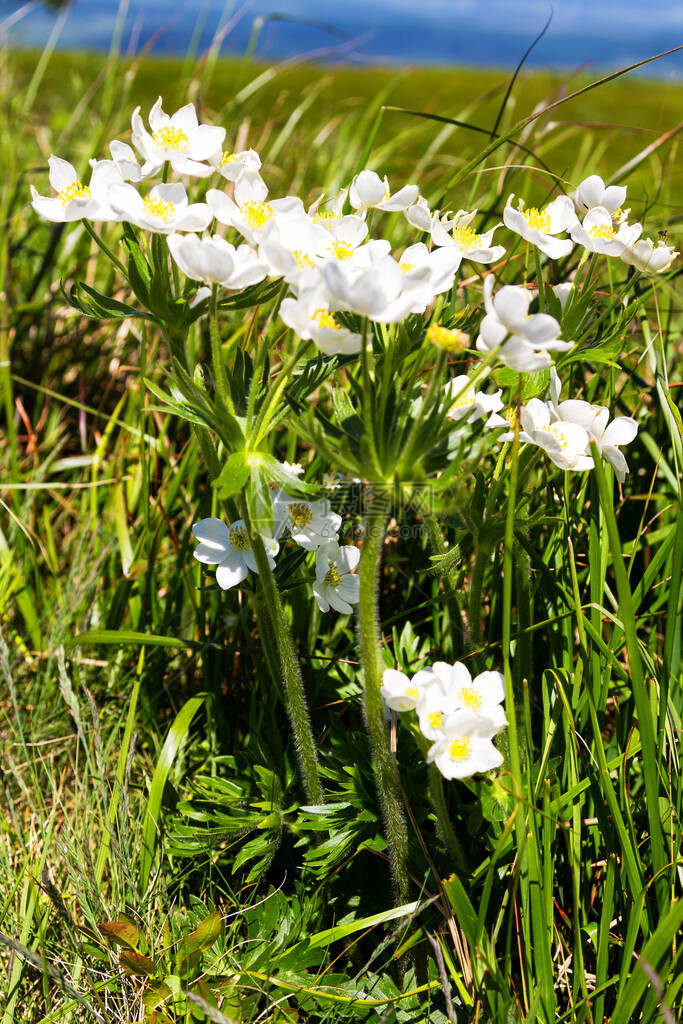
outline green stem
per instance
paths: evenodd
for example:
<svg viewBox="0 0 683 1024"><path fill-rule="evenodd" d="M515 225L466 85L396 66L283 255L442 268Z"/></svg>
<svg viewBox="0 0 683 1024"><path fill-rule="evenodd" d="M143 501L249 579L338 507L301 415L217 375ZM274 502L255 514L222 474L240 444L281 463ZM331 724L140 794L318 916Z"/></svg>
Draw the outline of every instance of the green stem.
<svg viewBox="0 0 683 1024"><path fill-rule="evenodd" d="M211 349L211 353L216 391L218 397L222 405L228 408L230 412L234 414L234 407L228 391L225 369L223 363L222 348L218 320L218 285L214 283L212 287L210 301L209 326Z"/></svg>
<svg viewBox="0 0 683 1024"><path fill-rule="evenodd" d="M461 871L468 872L467 862L461 845L452 826L446 802L443 777L434 763L429 765L429 785L432 802L443 838L449 853L455 864Z"/></svg>
<svg viewBox="0 0 683 1024"><path fill-rule="evenodd" d="M382 675L380 652L379 621L377 593L381 556L389 509L389 496L387 491L376 489L364 522L364 537L359 569L360 579L360 593L358 613L358 629L361 664L365 681L364 710L372 747L376 780L383 816L397 904L403 904L408 901L407 834L397 773L390 751L381 693Z"/></svg>
<svg viewBox="0 0 683 1024"><path fill-rule="evenodd" d="M314 804L324 804L324 795L320 778L317 756L299 664L282 600L274 578L261 536L253 526L247 501L245 497L241 503L243 517L259 572L260 580L278 650L287 700L287 708L295 739L297 752L308 798Z"/></svg>
<svg viewBox="0 0 683 1024"><path fill-rule="evenodd" d="M93 239L99 247L116 267L125 279L127 279L127 270L123 264L95 231L89 221L83 220L82 222L87 232Z"/></svg>
<svg viewBox="0 0 683 1024"><path fill-rule="evenodd" d="M451 632L453 654L462 652L465 632L455 584L455 571L449 567L441 576L445 592ZM424 514L424 520L428 530L431 546L435 555L443 556L448 553L437 518L432 514ZM458 640L456 644L456 634Z"/></svg>

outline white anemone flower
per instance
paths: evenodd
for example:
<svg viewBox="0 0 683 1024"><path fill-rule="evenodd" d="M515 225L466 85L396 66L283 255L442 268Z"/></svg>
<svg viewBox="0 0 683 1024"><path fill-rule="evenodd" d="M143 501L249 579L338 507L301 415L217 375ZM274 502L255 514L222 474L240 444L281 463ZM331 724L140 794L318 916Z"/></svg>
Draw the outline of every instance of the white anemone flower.
<svg viewBox="0 0 683 1024"><path fill-rule="evenodd" d="M471 212L459 211L453 219L434 217L430 226L430 233L435 246L452 247L459 251L462 259L467 259L475 263L489 264L498 260L505 254L505 247L498 245L492 245L493 234L499 225L495 225L486 232L478 234L471 226L478 211Z"/></svg>
<svg viewBox="0 0 683 1024"><path fill-rule="evenodd" d="M353 178L349 192L349 199L351 206L355 209L364 210L368 208L375 208L389 212L396 211L403 211L415 204L419 194L418 185L407 185L392 195L390 191L388 180L386 176L382 180L374 171L365 170Z"/></svg>
<svg viewBox="0 0 683 1024"><path fill-rule="evenodd" d="M314 287L309 289L302 289L297 299L288 296L281 303L279 313L282 320L304 340L312 340L319 349L327 355L353 355L359 353L363 344L361 335L350 330L341 324L336 316L329 309L329 299L323 287Z"/></svg>
<svg viewBox="0 0 683 1024"><path fill-rule="evenodd" d="M236 228L252 246L257 246L265 228L280 218L303 212L303 204L298 197L286 197L275 200L267 200L268 188L258 172L246 169L237 180L234 191L234 200L218 189L208 189L206 200L212 214L220 223Z"/></svg>
<svg viewBox="0 0 683 1024"><path fill-rule="evenodd" d="M244 242L237 248L219 236L199 238L196 234L183 234L173 233L168 236L168 246L174 261L189 279L201 281L208 285L216 283L232 291L239 291L261 281L266 277L268 269L264 262L260 262L255 251Z"/></svg>
<svg viewBox="0 0 683 1024"><path fill-rule="evenodd" d="M139 182L143 179L142 169L131 146L118 140L112 140L109 145L112 160L115 162L121 173L122 180L126 181ZM152 172L144 176L149 177Z"/></svg>
<svg viewBox="0 0 683 1024"><path fill-rule="evenodd" d="M434 216L438 217L438 213L432 214L427 201L424 197L418 196L415 202L404 210L404 215L409 224L417 229L425 232L430 231L432 220Z"/></svg>
<svg viewBox="0 0 683 1024"><path fill-rule="evenodd" d="M595 442L600 455L612 465L619 481L623 483L628 472L628 465L620 447L634 440L638 431L638 424L633 418L626 416L615 417L609 424L609 410L605 407L575 399L559 401L562 385L556 370L551 368L551 406L557 419L567 422L577 424L585 430L588 436L586 451L588 466L583 468L590 468L592 461L591 441Z"/></svg>
<svg viewBox="0 0 683 1024"><path fill-rule="evenodd" d="M259 573L246 527L241 519L227 526L222 520L215 518L208 518L193 524L192 531L195 537L200 543L193 553L194 557L202 563L210 565L217 564L216 580L221 589L227 590L243 581L246 577L249 570ZM275 564L274 558L279 549L278 542L269 536L262 536L269 564L273 568Z"/></svg>
<svg viewBox="0 0 683 1024"><path fill-rule="evenodd" d="M519 372L529 372L547 368L553 364L549 352L569 350L573 345L559 340L560 328L558 323L551 315L539 313L527 315L532 296L524 288L515 286L503 286L493 298L493 276L488 275L484 284L484 295L486 314L481 323L476 345L479 351L490 353L499 348L498 357L502 363Z"/></svg>
<svg viewBox="0 0 683 1024"><path fill-rule="evenodd" d="M353 262L325 261L321 268L322 273L333 307L353 311L376 322L391 323L403 320L410 312L423 312L434 297L431 282L431 270L427 267L423 267L413 274L403 274L398 263L390 256L377 257L370 253L367 267Z"/></svg>
<svg viewBox="0 0 683 1024"><path fill-rule="evenodd" d="M612 218L617 219L620 210L626 198L627 190L626 186L606 186L604 180L599 175L595 174L589 176L580 183L572 197L577 211L581 214L585 214L594 208L599 207L606 209Z"/></svg>
<svg viewBox="0 0 683 1024"><path fill-rule="evenodd" d="M583 246L588 251L611 256L621 256L625 249L633 245L642 232L642 225L638 223L630 225L623 221L615 231L611 213L605 207L597 206L590 209L582 223L578 222L568 228L569 233L573 240Z"/></svg>
<svg viewBox="0 0 683 1024"><path fill-rule="evenodd" d="M525 209L523 201L519 200L519 208L515 209L512 204L515 195L510 195L503 214L504 224L512 230L534 245L550 259L557 259L568 255L573 247L572 239L560 239L554 236L566 231L578 221L572 200L567 196L561 195L541 210L534 207Z"/></svg>
<svg viewBox="0 0 683 1024"><path fill-rule="evenodd" d="M382 684L380 691L385 703L392 711L403 712L414 710L417 704L419 693L418 687L410 677L401 671L393 669L385 669L383 673Z"/></svg>
<svg viewBox="0 0 683 1024"><path fill-rule="evenodd" d="M501 673L493 671L482 672L474 680L464 663L435 662L430 668L417 673L413 681L419 687L417 710L421 732L429 739L437 740L443 735L448 717L459 709L464 709L488 716L491 723L497 723L492 735L507 724L501 705L505 698L504 679Z"/></svg>
<svg viewBox="0 0 683 1024"><path fill-rule="evenodd" d="M308 551L316 551L322 544L332 541L338 541L338 532L342 523L341 517L332 510L328 499L310 501L288 495L279 489L273 496L272 502L275 523L274 534L277 539L286 531L297 544Z"/></svg>
<svg viewBox="0 0 683 1024"><path fill-rule="evenodd" d="M359 576L352 574L360 559L360 552L358 548L349 545L340 547L336 541L327 541L316 550L316 578L313 589L316 600L322 611L326 612L331 607L342 613L348 614L352 612L352 605L359 603Z"/></svg>
<svg viewBox="0 0 683 1024"><path fill-rule="evenodd" d="M261 160L259 155L253 148L238 152L234 152L218 150L208 158L208 163L225 179L232 182L236 182L242 173L246 170L258 172L261 167Z"/></svg>
<svg viewBox="0 0 683 1024"><path fill-rule="evenodd" d="M572 281L560 283L552 286L552 291L558 299L562 310L565 310L573 285Z"/></svg>
<svg viewBox="0 0 683 1024"><path fill-rule="evenodd" d="M112 160L99 161L92 167L89 185L84 185L78 178L75 168L68 162L53 155L48 160L50 185L58 195L51 197L42 196L31 185L32 207L39 216L51 222L71 222L83 219L95 221L108 221L121 219L111 207L109 201L109 193L112 185L124 182L121 173Z"/></svg>
<svg viewBox="0 0 683 1024"><path fill-rule="evenodd" d="M497 715L480 713L460 708L446 719L442 733L428 752L427 757L428 762L435 763L442 775L448 779L469 777L477 773L484 773L499 767L503 762L503 756L492 742L492 738L500 729L500 708Z"/></svg>
<svg viewBox="0 0 683 1024"><path fill-rule="evenodd" d="M525 440L543 449L553 463L563 470L584 471L592 468L593 462L588 452L589 437L585 428L575 421L552 418L552 406L534 397L520 411L520 420L525 436Z"/></svg>
<svg viewBox="0 0 683 1024"><path fill-rule="evenodd" d="M626 247L621 254L621 258L625 263L635 266L638 271L647 274L657 274L662 273L669 269L675 259L679 254L674 248L660 241L656 244L650 239L641 239Z"/></svg>
<svg viewBox="0 0 683 1024"><path fill-rule="evenodd" d="M170 234L179 231L202 231L207 228L211 220L211 213L207 205L203 203L189 204L184 186L180 183L161 184L154 186L145 198L130 183L114 184L109 191L109 200L114 210L126 220L143 229L158 233Z"/></svg>
<svg viewBox="0 0 683 1024"><path fill-rule="evenodd" d="M424 243L418 242L406 248L399 260L399 268L404 276L403 290L415 280L418 287L422 287L424 282L424 270L428 270L430 285L433 295L438 295L450 290L454 286L455 276L461 261L460 254L451 249L435 249L430 251Z"/></svg>
<svg viewBox="0 0 683 1024"><path fill-rule="evenodd" d="M476 390L470 383L468 375L459 375L449 380L445 386L445 390L448 406L447 417L457 422L461 421L474 422L485 416L489 417L499 411L503 406L500 389L490 395Z"/></svg>
<svg viewBox="0 0 683 1024"><path fill-rule="evenodd" d="M140 106L132 113L132 142L145 161L141 170L142 176L146 177L159 171L165 162L169 162L176 173L206 178L215 169L204 162L221 148L225 135L225 128L199 124L194 106L191 102L169 117L161 108L162 100L160 96L149 113L149 122L151 133L146 130L140 115Z"/></svg>

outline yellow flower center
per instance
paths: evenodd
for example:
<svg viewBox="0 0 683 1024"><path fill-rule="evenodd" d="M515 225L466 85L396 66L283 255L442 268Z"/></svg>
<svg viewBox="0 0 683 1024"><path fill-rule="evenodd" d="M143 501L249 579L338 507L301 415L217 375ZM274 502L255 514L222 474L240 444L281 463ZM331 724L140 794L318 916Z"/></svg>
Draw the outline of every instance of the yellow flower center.
<svg viewBox="0 0 683 1024"><path fill-rule="evenodd" d="M426 334L427 340L439 347L448 351L457 352L464 351L468 346L469 336L462 331L455 329L449 329L444 327L439 324L433 324L427 330Z"/></svg>
<svg viewBox="0 0 683 1024"><path fill-rule="evenodd" d="M91 197L91 192L89 188L77 180L72 182L64 189L58 193L62 203L63 207L67 206L69 202L75 199L87 199Z"/></svg>
<svg viewBox="0 0 683 1024"><path fill-rule="evenodd" d="M353 248L348 242L342 241L334 241L330 249L339 261L349 260L353 255Z"/></svg>
<svg viewBox="0 0 683 1024"><path fill-rule="evenodd" d="M540 211L537 208L533 207L526 210L521 210L530 228L543 233L549 232L551 225L551 221L550 216L546 210Z"/></svg>
<svg viewBox="0 0 683 1024"><path fill-rule="evenodd" d="M383 202L387 202L390 198L390 192L388 187L386 187L382 201Z"/></svg>
<svg viewBox="0 0 683 1024"><path fill-rule="evenodd" d="M596 225L589 228L588 234L594 239L612 240L615 236L615 232L613 226L601 225Z"/></svg>
<svg viewBox="0 0 683 1024"><path fill-rule="evenodd" d="M305 528L312 520L313 516L310 506L306 503L291 503L289 506L289 515L292 528L297 530Z"/></svg>
<svg viewBox="0 0 683 1024"><path fill-rule="evenodd" d="M450 745L449 752L451 759L457 762L460 762L467 759L471 753L471 742L469 738L464 737L454 739Z"/></svg>
<svg viewBox="0 0 683 1024"><path fill-rule="evenodd" d="M238 158L237 154L228 151L224 151L221 155L219 166L222 167L228 164L236 162Z"/></svg>
<svg viewBox="0 0 683 1024"><path fill-rule="evenodd" d="M308 255L300 250L294 250L293 254L296 260L298 269L310 268L314 267L314 262Z"/></svg>
<svg viewBox="0 0 683 1024"><path fill-rule="evenodd" d="M249 200L241 207L241 211L245 218L249 227L257 229L262 228L269 219L274 215L271 206L265 202Z"/></svg>
<svg viewBox="0 0 683 1024"><path fill-rule="evenodd" d="M443 713L441 712L435 711L428 714L428 722L431 727L436 729L441 727L443 722Z"/></svg>
<svg viewBox="0 0 683 1024"><path fill-rule="evenodd" d="M313 216L314 223L323 224L330 224L332 221L340 220L340 214L333 211L319 211Z"/></svg>
<svg viewBox="0 0 683 1024"><path fill-rule="evenodd" d="M458 247L463 250L468 250L477 248L482 245L482 236L477 234L470 226L463 226L459 227L455 227L452 233L454 239Z"/></svg>
<svg viewBox="0 0 683 1024"><path fill-rule="evenodd" d="M169 149L183 154L187 152L188 144L189 140L187 134L181 129L174 128L169 125L166 125L154 132L152 138L156 147L162 149Z"/></svg>
<svg viewBox="0 0 683 1024"><path fill-rule="evenodd" d="M561 446L562 450L566 450L568 446L567 437L560 427L559 429L556 424L553 424L548 426L540 426L538 429L546 432L557 440Z"/></svg>
<svg viewBox="0 0 683 1024"><path fill-rule="evenodd" d="M461 702L467 707L478 710L482 707L482 699L480 693L474 688L463 687L460 690L458 695Z"/></svg>
<svg viewBox="0 0 683 1024"><path fill-rule="evenodd" d="M175 206L172 202L158 198L146 197L143 202L144 210L147 215L161 220L167 222L172 218L175 213Z"/></svg>
<svg viewBox="0 0 683 1024"><path fill-rule="evenodd" d="M613 221L617 221L621 220L624 216L624 212L622 208L618 207L615 211L612 212L611 216Z"/></svg>
<svg viewBox="0 0 683 1024"><path fill-rule="evenodd" d="M473 394L470 392L463 395L452 404L450 408L454 410L457 409L468 407L474 404L475 399Z"/></svg>
<svg viewBox="0 0 683 1024"><path fill-rule="evenodd" d="M400 265L400 269L402 273L406 273L412 270L414 265L403 261Z"/></svg>
<svg viewBox="0 0 683 1024"><path fill-rule="evenodd" d="M317 323L319 327L330 329L337 331L341 330L341 326L336 321L334 316L324 309L318 309L312 314L311 319Z"/></svg>
<svg viewBox="0 0 683 1024"><path fill-rule="evenodd" d="M503 418L512 426L514 426L517 420L517 416L516 409L512 407L509 407L504 410L503 414Z"/></svg>
<svg viewBox="0 0 683 1024"><path fill-rule="evenodd" d="M231 544L237 551L244 552L248 551L250 547L249 540L245 528L240 526L235 526L231 528L229 536Z"/></svg>
<svg viewBox="0 0 683 1024"><path fill-rule="evenodd" d="M418 699L418 689L414 686L407 687L405 692L407 696L413 699Z"/></svg>
<svg viewBox="0 0 683 1024"><path fill-rule="evenodd" d="M336 563L330 560L328 563L328 570L323 580L324 584L335 588L339 586L342 581L342 578L338 570Z"/></svg>

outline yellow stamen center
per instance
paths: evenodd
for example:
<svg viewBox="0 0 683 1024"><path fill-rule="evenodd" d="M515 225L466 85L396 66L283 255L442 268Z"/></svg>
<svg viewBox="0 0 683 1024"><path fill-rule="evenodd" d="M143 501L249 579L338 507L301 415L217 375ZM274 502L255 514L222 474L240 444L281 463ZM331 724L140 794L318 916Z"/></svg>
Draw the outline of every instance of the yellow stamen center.
<svg viewBox="0 0 683 1024"><path fill-rule="evenodd" d="M333 211L318 211L313 218L314 222L319 224L321 223L329 225L332 221L340 220L340 214Z"/></svg>
<svg viewBox="0 0 683 1024"><path fill-rule="evenodd" d="M471 742L469 738L464 737L454 739L450 745L449 752L451 759L458 762L465 760L471 755Z"/></svg>
<svg viewBox="0 0 683 1024"><path fill-rule="evenodd" d="M418 692L417 688L413 686L409 686L405 692L407 696L413 699L418 699Z"/></svg>
<svg viewBox="0 0 683 1024"><path fill-rule="evenodd" d="M330 249L339 261L349 260L353 255L353 248L350 243L343 241L334 241Z"/></svg>
<svg viewBox="0 0 683 1024"><path fill-rule="evenodd" d="M243 204L241 211L245 218L249 227L257 229L262 228L269 219L274 215L271 207L268 203L250 200Z"/></svg>
<svg viewBox="0 0 683 1024"><path fill-rule="evenodd" d="M406 273L412 270L414 266L412 263L402 262L400 265L401 272Z"/></svg>
<svg viewBox="0 0 683 1024"><path fill-rule="evenodd" d="M324 309L318 309L312 314L311 319L317 323L319 327L330 329L337 331L341 330L341 326L336 322L335 317Z"/></svg>
<svg viewBox="0 0 683 1024"><path fill-rule="evenodd" d="M482 703L481 694L473 688L462 687L458 695L461 702L467 707L477 710L481 709Z"/></svg>
<svg viewBox="0 0 683 1024"><path fill-rule="evenodd" d="M539 232L546 233L550 231L551 223L550 216L546 210L541 211L534 207L522 211L523 214L530 228Z"/></svg>
<svg viewBox="0 0 683 1024"><path fill-rule="evenodd" d="M458 247L463 250L469 250L481 247L483 241L482 236L477 234L470 226L463 226L459 227L455 227L452 233L454 239Z"/></svg>
<svg viewBox="0 0 683 1024"><path fill-rule="evenodd" d="M245 528L240 526L235 526L230 529L230 541L235 550L242 552L249 551L250 545L249 541Z"/></svg>
<svg viewBox="0 0 683 1024"><path fill-rule="evenodd" d="M91 192L89 188L83 184L77 180L70 183L65 189L61 190L58 194L64 208L69 202L75 199L87 199L91 197Z"/></svg>
<svg viewBox="0 0 683 1024"><path fill-rule="evenodd" d="M306 503L291 503L289 506L289 517L292 528L297 530L305 528L312 520L313 514L310 506Z"/></svg>
<svg viewBox="0 0 683 1024"><path fill-rule="evenodd" d="M181 129L174 128L169 125L166 125L154 132L152 137L154 143L157 148L174 150L174 151L185 154L187 151L189 139L186 133Z"/></svg>
<svg viewBox="0 0 683 1024"><path fill-rule="evenodd" d="M293 254L296 260L298 269L310 268L314 267L314 262L308 255L300 250L294 250Z"/></svg>
<svg viewBox="0 0 683 1024"><path fill-rule="evenodd" d="M439 324L433 324L427 329L426 336L429 341L439 347L448 351L457 352L463 351L467 348L469 340L469 336L464 332L457 329L449 329L444 327Z"/></svg>
<svg viewBox="0 0 683 1024"><path fill-rule="evenodd" d="M464 408L468 407L474 404L475 398L471 392L467 392L454 402L450 407L452 410Z"/></svg>
<svg viewBox="0 0 683 1024"><path fill-rule="evenodd" d="M336 563L330 560L328 563L328 570L323 580L324 584L335 588L339 586L342 581L342 578L338 570Z"/></svg>
<svg viewBox="0 0 683 1024"><path fill-rule="evenodd" d="M516 409L512 407L509 407L504 410L503 414L503 418L512 426L514 426L517 420L517 416Z"/></svg>
<svg viewBox="0 0 683 1024"><path fill-rule="evenodd" d="M537 428L547 433L558 441L563 451L566 450L568 446L567 438L563 431L554 424L547 426L541 426Z"/></svg>
<svg viewBox="0 0 683 1024"><path fill-rule="evenodd" d="M601 225L596 225L589 228L588 234L594 239L612 240L615 236L615 232L613 226Z"/></svg>
<svg viewBox="0 0 683 1024"><path fill-rule="evenodd" d="M390 198L390 192L388 187L386 187L385 190L382 202L387 202Z"/></svg>
<svg viewBox="0 0 683 1024"><path fill-rule="evenodd" d="M429 713L428 718L428 722L431 727L436 729L441 727L443 722L443 713L437 711Z"/></svg>
<svg viewBox="0 0 683 1024"><path fill-rule="evenodd" d="M238 158L237 154L228 151L224 151L221 156L219 163L219 166L222 167L228 164L236 162Z"/></svg>
<svg viewBox="0 0 683 1024"><path fill-rule="evenodd" d="M143 202L144 210L147 215L161 220L167 222L172 218L175 213L175 206L172 202L158 198L146 197Z"/></svg>

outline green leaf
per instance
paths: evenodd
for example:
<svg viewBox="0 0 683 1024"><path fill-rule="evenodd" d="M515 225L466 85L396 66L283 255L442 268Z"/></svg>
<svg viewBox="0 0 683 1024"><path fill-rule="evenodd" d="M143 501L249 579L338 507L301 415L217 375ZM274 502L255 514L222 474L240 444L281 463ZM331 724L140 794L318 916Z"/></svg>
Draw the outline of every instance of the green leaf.
<svg viewBox="0 0 683 1024"><path fill-rule="evenodd" d="M87 317L100 320L113 319L140 318L154 322L158 322L156 317L147 312L139 310L102 293L83 282L76 282L71 287L68 292L61 286L62 293L69 304Z"/></svg>
<svg viewBox="0 0 683 1024"><path fill-rule="evenodd" d="M156 970L156 966L153 960L136 952L129 950L122 950L119 956L119 963L122 969L128 974L134 976L152 976Z"/></svg>
<svg viewBox="0 0 683 1024"><path fill-rule="evenodd" d="M181 747L185 741L195 715L206 699L206 695L200 695L187 701L176 717L167 735L158 759L152 779L143 827L142 848L139 879L141 892L146 891L151 870L158 831L159 815L164 788L172 765Z"/></svg>
<svg viewBox="0 0 683 1024"><path fill-rule="evenodd" d="M197 950L202 951L209 949L220 936L222 931L222 919L219 911L215 910L202 921L197 927L187 938L187 947L190 952Z"/></svg>
<svg viewBox="0 0 683 1024"><path fill-rule="evenodd" d="M187 649L202 650L206 646L198 641L161 635L148 634L129 630L117 630L95 629L77 635L68 642L70 647L88 644L113 644L117 645L134 644L146 646L158 646L179 649Z"/></svg>
<svg viewBox="0 0 683 1024"><path fill-rule="evenodd" d="M214 482L220 498L224 499L240 493L246 483L250 473L250 469L246 452L242 451L230 455L220 474Z"/></svg>

